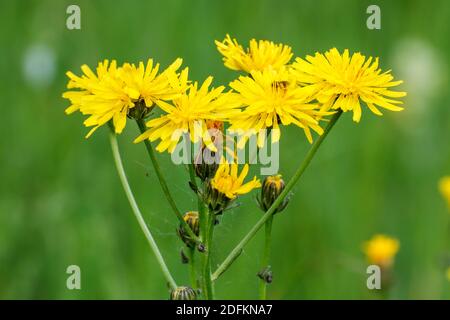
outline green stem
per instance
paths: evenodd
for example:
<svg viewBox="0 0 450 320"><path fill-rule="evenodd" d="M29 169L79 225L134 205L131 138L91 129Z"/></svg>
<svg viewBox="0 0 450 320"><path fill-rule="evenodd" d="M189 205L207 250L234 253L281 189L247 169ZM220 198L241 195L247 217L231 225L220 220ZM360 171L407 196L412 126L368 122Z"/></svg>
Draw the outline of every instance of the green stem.
<svg viewBox="0 0 450 320"><path fill-rule="evenodd" d="M206 241L206 232L207 224L206 219L207 219L205 211L205 205L203 202L203 200L198 192L198 185L196 181L195 166L193 162L195 157L195 156L191 154L191 160L189 164L189 172L191 184L193 185L196 190L197 196L198 209L200 225L200 241L202 242ZM188 150L190 148L189 144L188 146Z"/></svg>
<svg viewBox="0 0 450 320"><path fill-rule="evenodd" d="M189 248L189 260L190 278L192 287L194 290L197 289L197 281L196 270L195 257L195 253L196 251L194 246L193 248Z"/></svg>
<svg viewBox="0 0 450 320"><path fill-rule="evenodd" d="M213 226L210 226L209 217L212 214L209 214L201 197L198 192L198 186L196 180L195 168L193 162L195 157L191 154L191 160L189 164L189 169L190 179L191 183L195 189L197 194L198 206L199 219L200 227L200 238L202 242L204 242L206 251L203 257L202 274L203 278L202 285L204 296L206 300L212 299L213 293L211 279L210 255L210 251L212 239L212 230Z"/></svg>
<svg viewBox="0 0 450 320"><path fill-rule="evenodd" d="M204 256L203 265L203 286L204 296L206 300L213 300L214 298L213 286L211 276L211 254L213 235L215 220L214 213L210 212L207 215L208 224L207 222L206 242L205 243L206 247L206 251Z"/></svg>
<svg viewBox="0 0 450 320"><path fill-rule="evenodd" d="M186 145L186 149L189 150L189 157L190 155L189 162L189 172L191 184L193 185L196 190L195 191L198 195L197 190L198 192L198 186L196 180L195 166L194 163L195 159L195 155L191 149L190 137L187 133L185 136Z"/></svg>
<svg viewBox="0 0 450 320"><path fill-rule="evenodd" d="M198 186L196 182L196 178L194 164L190 162L189 166L190 180L192 184L197 191L197 201L199 217L200 225L200 241L202 242L206 241L206 231L207 225L206 221L205 206L201 197L198 193Z"/></svg>
<svg viewBox="0 0 450 320"><path fill-rule="evenodd" d="M199 191L198 190L198 186L196 180L195 170L194 165L193 163L189 163L189 170L190 180L192 184L196 190L195 192Z"/></svg>
<svg viewBox="0 0 450 320"><path fill-rule="evenodd" d="M242 251L244 247L255 235L259 230L272 215L278 207L287 196L298 181L312 160L318 149L333 127L343 112L339 110L333 115L323 133L314 143L311 147L305 158L296 171L288 183L283 191L272 205L267 211L238 244L231 252L224 261L212 275L212 280L215 281L222 274L226 271L236 258Z"/></svg>
<svg viewBox="0 0 450 320"><path fill-rule="evenodd" d="M263 256L261 266L261 271L270 269L269 268L269 264L271 247L271 239L272 237L271 233L272 231L273 215L266 221L265 226L265 240ZM265 279L260 279L259 284L259 288L260 300L266 300L267 294L267 283Z"/></svg>
<svg viewBox="0 0 450 320"><path fill-rule="evenodd" d="M110 141L113 155L117 171L124 190L134 214L152 250L163 273L172 290L173 289L177 288L176 283L171 274L154 239L151 233L146 224L137 204L128 182L123 166L118 146L116 135L112 130L110 133Z"/></svg>
<svg viewBox="0 0 450 320"><path fill-rule="evenodd" d="M205 211L205 205L199 193L198 186L196 179L195 169L193 161L194 157L191 155L192 159L190 160L192 160L189 164L189 172L191 184L193 185L196 190L197 198L197 203L199 216L200 230L200 242L205 242L206 240L206 232L207 224L206 219L207 219Z"/></svg>
<svg viewBox="0 0 450 320"><path fill-rule="evenodd" d="M192 184L197 191L197 203L199 216L200 228L200 240L201 242L205 242L207 238L206 233L207 235L207 223L206 221L207 217L205 212L206 210L205 205L199 193L198 192L198 186L196 182L196 178L194 164L190 162L189 166L190 180Z"/></svg>
<svg viewBox="0 0 450 320"><path fill-rule="evenodd" d="M188 224L184 221L183 216L176 206L176 204L171 195L166 182L163 175L150 142L148 139L145 139L144 142L148 153L152 162L155 171L159 181L164 194L171 207L178 219L183 228L185 229L189 236L194 242L198 243L200 242L198 238L194 233ZM141 120L136 120L136 121L142 134L146 131L146 127L144 122L141 118Z"/></svg>

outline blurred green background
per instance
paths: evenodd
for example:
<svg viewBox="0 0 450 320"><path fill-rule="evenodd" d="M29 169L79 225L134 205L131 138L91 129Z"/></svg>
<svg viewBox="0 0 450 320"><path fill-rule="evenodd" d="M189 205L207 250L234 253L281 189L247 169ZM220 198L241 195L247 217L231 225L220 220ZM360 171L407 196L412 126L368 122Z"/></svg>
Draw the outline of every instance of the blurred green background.
<svg viewBox="0 0 450 320"><path fill-rule="evenodd" d="M336 1L332 0L288 1L105 1L42 1L0 1L1 72L2 122L0 126L0 299L167 299L168 292L155 260L131 212L114 168L105 127L86 140L81 115L65 116L63 111L69 103L60 97L67 82L65 71L71 70L79 74L82 63L95 67L98 61L109 58L132 62L154 58L165 66L177 57L183 57L193 79L202 80L210 74L215 76L215 84L225 84L238 75L223 66L213 42L229 33L245 45L252 37L290 44L298 57L335 47L381 57L382 69L392 69L396 78L406 80L402 88L408 92L403 113L388 113L380 119L366 110L360 124L352 123L350 114L345 114L321 149L299 184L288 208L275 218L272 263L274 282L269 288L269 298L278 299L375 299L380 297L366 288L365 260L360 245L376 233L385 233L400 239L401 246L395 265L395 283L389 298L450 299L450 284L445 277L445 257L449 252L449 213L437 189L438 178L450 173L449 42L450 1ZM180 262L179 254L182 244L174 233L177 222L165 201L142 145L132 145L138 129L130 122L124 134L119 138L127 172L139 203L172 271L179 283L188 283L187 267ZM216 286L217 298L249 299L257 297L257 274L262 248L262 234L258 234ZM215 264L219 264L261 215L254 202L253 194L241 199L242 207L226 213L216 231ZM290 177L309 146L301 130L286 127L282 135L280 172L286 177ZM174 167L167 155L160 155L160 161L180 208L184 211L195 208L195 201L187 185L187 175L182 167ZM66 288L66 267L72 264L81 266L82 289L71 291ZM66 9L70 3L81 7L81 30L67 30ZM372 3L381 7L382 30L368 30L366 9Z"/></svg>

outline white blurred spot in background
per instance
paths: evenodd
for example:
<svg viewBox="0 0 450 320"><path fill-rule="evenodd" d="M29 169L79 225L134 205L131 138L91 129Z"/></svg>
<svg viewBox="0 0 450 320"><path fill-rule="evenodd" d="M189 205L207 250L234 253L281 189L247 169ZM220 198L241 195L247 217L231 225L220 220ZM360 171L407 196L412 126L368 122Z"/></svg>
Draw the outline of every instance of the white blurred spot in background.
<svg viewBox="0 0 450 320"><path fill-rule="evenodd" d="M401 87L401 91L405 91L409 94L404 99L404 103L405 109L409 109L407 113L413 116L418 113L421 114L434 105L432 105L433 96L438 92L443 83L445 75L445 63L437 49L423 40L416 38L408 38L400 41L394 49L393 54L393 72L395 79L400 79L404 81Z"/></svg>
<svg viewBox="0 0 450 320"><path fill-rule="evenodd" d="M55 77L56 65L56 61L54 51L46 45L40 44L34 44L27 48L23 57L22 68L24 78L27 84L36 89L43 89L48 87L53 81Z"/></svg>
<svg viewBox="0 0 450 320"><path fill-rule="evenodd" d="M412 175L438 165L442 158L436 150L439 139L436 135L436 117L439 113L439 108L447 107L441 103L443 96L447 90L444 86L447 78L446 71L446 63L439 49L424 40L416 38L404 38L394 47L392 65L394 79L400 79L405 82L397 89L408 93L403 99L404 111L397 113L395 118L397 126L406 134L402 144L402 151L401 155L404 166L410 170Z"/></svg>

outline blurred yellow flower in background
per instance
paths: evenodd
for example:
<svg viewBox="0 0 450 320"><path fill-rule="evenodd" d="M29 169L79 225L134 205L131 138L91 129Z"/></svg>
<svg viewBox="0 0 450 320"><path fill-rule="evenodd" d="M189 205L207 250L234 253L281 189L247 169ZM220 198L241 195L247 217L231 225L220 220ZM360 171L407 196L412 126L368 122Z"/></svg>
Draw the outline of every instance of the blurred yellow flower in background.
<svg viewBox="0 0 450 320"><path fill-rule="evenodd" d="M214 177L211 181L212 187L220 193L225 195L229 199L233 199L240 195L245 194L256 188L262 187L260 181L255 177L249 182L243 184L243 182L248 173L249 169L249 165L245 164L240 174L238 176L238 164L233 163L230 165L225 162L220 164L216 172Z"/></svg>
<svg viewBox="0 0 450 320"><path fill-rule="evenodd" d="M448 267L446 271L446 277L449 282L450 280L450 267Z"/></svg>
<svg viewBox="0 0 450 320"><path fill-rule="evenodd" d="M212 77L208 77L199 88L197 82L190 86L188 92L173 100L173 105L162 101L158 101L158 106L166 113L159 117L151 120L146 123L148 130L135 139L135 144L146 139L153 141L160 139L161 141L155 149L161 153L167 150L172 153L183 134L189 134L191 141L195 143L201 140L209 148L213 151L217 151L211 139L207 124L207 120L218 120L222 121L240 112L239 108L239 103L233 97L233 93L223 93L225 86L209 89L213 79ZM188 79L188 68L182 71L180 78L180 83L187 83Z"/></svg>
<svg viewBox="0 0 450 320"><path fill-rule="evenodd" d="M441 178L439 182L439 189L441 193L447 202L447 203L450 210L450 176L446 176L442 178Z"/></svg>
<svg viewBox="0 0 450 320"><path fill-rule="evenodd" d="M242 135L238 142L238 148L243 148L246 142L251 135L258 135L258 147L264 147L267 132L263 129L273 129L272 141L277 142L280 137L279 123L285 125L294 124L303 129L308 140L312 143L312 138L311 129L320 135L324 132L319 123L321 117L329 113L320 111L318 104L311 103L306 91L297 85L286 68L282 68L278 70L270 68L261 71L252 71L250 76L241 76L236 80L230 83L230 87L238 93L239 99L244 107L241 113L231 119L230 131L236 131Z"/></svg>
<svg viewBox="0 0 450 320"><path fill-rule="evenodd" d="M249 73L252 71L257 70L261 71L269 67L277 69L285 65L289 62L293 55L289 46L281 44L276 44L270 41L262 40L258 41L254 39L250 40L249 47L246 51L235 39L233 39L227 34L225 39L221 42L216 40L215 43L218 50L223 56L224 65L230 69L244 71Z"/></svg>
<svg viewBox="0 0 450 320"><path fill-rule="evenodd" d="M381 116L382 114L378 107L393 111L402 111L401 101L394 99L406 96L406 92L391 91L391 87L400 85L403 81L394 81L390 71L382 72L378 65L378 59L368 58L359 53L349 54L347 48L341 55L337 49L333 48L324 54L318 53L313 56L307 56L305 60L297 57L292 66L292 71L299 83L309 89L311 95L316 97L323 105L324 110L332 109L353 112L353 120L359 123L362 113L361 102L364 102L373 113Z"/></svg>
<svg viewBox="0 0 450 320"><path fill-rule="evenodd" d="M126 119L132 109L140 107L139 115L145 116L156 102L175 98L185 91L188 87L180 85L176 71L181 66L182 60L178 59L164 71L158 74L159 64L154 65L153 60L149 59L146 66L141 61L138 66L127 63L118 68L115 59L110 64L108 60L99 63L95 74L86 64L81 67L84 74L79 77L69 71L67 75L70 79L67 86L68 89L79 89L65 92L62 96L70 100L71 106L65 110L67 114L77 111L89 116L84 122L85 126L94 128L88 133L87 138L99 127L112 120L116 133L121 133L126 125Z"/></svg>
<svg viewBox="0 0 450 320"><path fill-rule="evenodd" d="M397 253L400 245L398 240L382 234L379 234L374 236L368 241L363 244L363 251L365 254L369 263L378 265L381 267L387 267L392 264Z"/></svg>

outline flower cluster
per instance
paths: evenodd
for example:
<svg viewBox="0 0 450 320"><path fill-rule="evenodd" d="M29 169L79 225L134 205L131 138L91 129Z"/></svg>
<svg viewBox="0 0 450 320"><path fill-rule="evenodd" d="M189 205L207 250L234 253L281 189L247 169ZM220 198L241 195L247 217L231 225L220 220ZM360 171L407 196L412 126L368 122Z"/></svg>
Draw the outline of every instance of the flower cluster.
<svg viewBox="0 0 450 320"><path fill-rule="evenodd" d="M222 42L216 41L217 49L223 56L225 67L246 73L230 83L228 91L224 86L212 87L213 78L208 76L202 84L189 80L187 67L180 71L182 60L177 58L168 68L160 72L160 66L150 58L145 66L142 61L137 65L128 63L118 66L116 60L100 62L94 73L86 64L82 66L83 75L79 76L67 71L69 90L62 95L72 103L66 110L68 114L79 111L88 117L83 124L93 129L87 134L87 138L99 127L111 121L117 134L123 131L127 118L142 121L150 116L150 111L156 106L162 114L153 117L146 122L147 130L135 139L135 143L148 139L152 142L159 140L156 151L172 153L182 137L188 137L192 143L201 142L203 146L217 152L217 143L213 143L214 138L210 133L208 123L228 123L230 132L238 132L237 148L244 148L249 138L256 135L258 148L265 145L268 131L272 131L272 143L280 139L280 125L295 125L303 130L309 142L313 141L313 132L321 135L324 131L320 123L337 110L352 111L354 121L360 122L363 101L374 114L381 115L379 108L395 111L401 111L401 101L395 99L402 97L407 93L394 91L389 88L399 85L402 81L394 81L390 71L382 72L378 65L378 59L368 58L359 53L351 55L347 49L341 54L335 47L324 54L318 53L305 59L297 58L291 63L293 53L289 46L268 41L250 40L249 48L245 49L228 35ZM223 175L228 175L230 179L214 177L211 185L222 189L227 198L233 199L237 190L229 190L235 184L228 184L236 168L232 167L230 175L227 163L217 171ZM257 186L254 182L250 188L242 189L247 192ZM215 171L208 174L213 177Z"/></svg>
<svg viewBox="0 0 450 320"><path fill-rule="evenodd" d="M279 124L288 125L293 124L303 129L309 142L313 140L311 130L320 135L324 132L319 123L337 110L353 112L353 120L359 122L362 114L361 101L374 113L381 116L380 107L392 111L400 111L402 102L395 99L405 96L405 92L394 91L389 88L399 85L403 81L394 81L390 71L382 72L378 65L378 58L366 57L359 53L350 54L347 49L341 54L335 47L324 54L318 53L313 56L307 56L305 60L297 57L294 62L290 63L292 56L290 47L272 42L251 40L249 49L245 50L234 40L228 34L223 42L215 41L219 51L224 57L225 66L233 70L239 70L247 72L231 83L230 87L237 92L243 111L231 119L231 129L241 131L242 137L238 146L242 148L249 135L258 135L258 146L263 146L265 137L262 129L274 129L273 141L277 141L280 137Z"/></svg>
<svg viewBox="0 0 450 320"><path fill-rule="evenodd" d="M390 71L382 72L376 59L357 53L351 55L347 49L341 54L335 47L324 54L318 53L305 59L297 58L291 64L292 52L290 46L252 39L247 50L228 35L222 42L216 41L217 48L222 55L226 68L247 72L230 83L230 91L223 86L211 88L213 77L208 77L201 85L188 79L188 67L178 73L183 60L177 59L165 71L159 72L159 66L150 59L145 67L143 61L137 65L126 63L118 67L116 61L99 63L95 73L86 65L82 65L83 76L77 76L71 72L66 73L69 78L68 91L62 95L72 102L66 113L78 111L88 116L84 123L87 127L93 127L88 136L99 127L112 120L116 133L122 133L127 118L144 119L155 105L164 113L146 122L148 130L137 138L134 142L161 140L156 150L173 152L182 135L187 134L194 143L201 139L209 148L214 148L206 125L206 121L221 121L230 123L230 130L240 133L239 148L243 148L250 135L257 135L259 148L265 144L267 130L273 130L272 141L277 142L280 137L280 125L295 125L303 129L309 142L313 141L312 131L320 135L324 132L320 123L337 110L353 112L353 121L360 122L363 102L374 114L381 115L380 108L393 111L400 111L402 102L397 99L406 96L405 92L390 90L403 82L394 81Z"/></svg>
<svg viewBox="0 0 450 320"><path fill-rule="evenodd" d="M67 115L78 111L87 117L83 124L90 129L86 139L101 126L108 124L112 130L110 136L115 163L132 208L171 288L171 300L195 300L200 292L207 299L213 297L213 279L221 275L238 256L249 239L265 224L266 237L262 268L258 275L261 279L260 294L265 299L266 284L272 282L272 272L269 265L270 237L273 215L285 209L288 203L291 189L298 180L328 132L343 112L352 111L355 123L360 121L364 105L376 115L382 115L381 110L400 111L405 92L391 90L403 81L395 81L390 71L380 70L378 58L366 57L360 53L340 52L335 48L326 52L295 59L291 47L269 41L252 39L246 49L227 34L224 40L215 42L226 67L242 73L226 86L213 87L213 77L209 76L202 82L189 79L189 68L182 66L182 59L178 58L164 70L150 58L147 63L117 65L116 60L100 62L95 71L83 64L81 76L68 72L68 91L62 95L72 103L66 110ZM180 223L177 233L189 251L189 258L182 253L183 263L190 263L192 287L176 285L137 206L127 181L118 150L116 135L123 132L128 118L136 121L142 133L134 139L135 143L144 142L163 191ZM250 138L256 138L258 148L264 148L268 142L275 143L280 140L282 127L293 125L303 130L307 140L312 144L314 135L324 135L315 143L305 161L286 185L280 174L266 177L262 182L256 177L244 182L250 170L248 163L239 168L240 158ZM230 254L213 274L211 268L211 254L214 227L220 220L220 215L232 205L237 198L261 187L258 203L264 214L257 224ZM175 156L182 140L188 145L189 185L197 198L197 210L181 214L171 194L153 151L152 142L156 143L156 150L161 153L168 152ZM379 234L363 246L369 262L389 269L399 248L399 241ZM201 291L197 291L198 285L194 260L196 249L205 255L202 262ZM442 180L441 191L450 202L450 181ZM329 125L324 129L321 125L329 121Z"/></svg>

